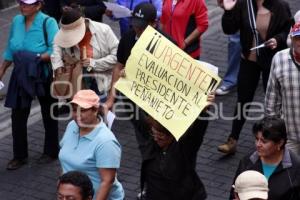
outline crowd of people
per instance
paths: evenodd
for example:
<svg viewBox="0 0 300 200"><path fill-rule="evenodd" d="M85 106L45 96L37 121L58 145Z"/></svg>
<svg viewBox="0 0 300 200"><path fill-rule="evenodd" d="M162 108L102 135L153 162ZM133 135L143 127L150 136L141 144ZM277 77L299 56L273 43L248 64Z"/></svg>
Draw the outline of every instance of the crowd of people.
<svg viewBox="0 0 300 200"><path fill-rule="evenodd" d="M117 137L107 126L106 115L121 98L125 106L131 107L126 114L131 116L129 122L133 124L137 143L142 157L140 179L141 190L136 198L148 200L201 200L207 197L205 187L196 171L196 159L209 122L207 119L209 107L215 100L215 95L227 95L233 87L237 87L236 115L240 108L248 110L252 101L261 76L265 93L265 117L253 125L253 132L256 150L241 160L235 175L229 199L300 200L300 25L299 12L293 18L288 3L283 0L218 0L218 5L225 10L222 17L222 26L224 33L229 35L228 58L229 68L221 85L217 90L207 94L207 106L177 142L174 135L159 122L121 93L117 92L114 86L120 78L126 76L124 69L133 47L148 26L152 26L195 60L201 59L201 35L209 28L207 7L204 0L144 0L118 0L114 2L132 10L132 17L116 19L102 0L62 0L58 1L38 0L18 0L21 13L13 18L4 54L4 60L0 68L0 81L8 67L14 65L8 88L5 106L12 109L13 158L7 165L7 170L16 170L26 164L28 157L27 124L32 100L37 97L41 106L45 135L44 151L38 161L41 165L59 159L63 175L58 178L57 199L100 200L123 200L126 196L122 184L116 176L121 162L122 149ZM219 151L227 155L237 152L237 143L248 113L247 114L233 120L231 132L226 142L218 147ZM60 141L58 135L58 108L53 109L53 105L62 100L70 103L72 116ZM108 24L101 23L103 15L120 22L121 39L117 37ZM66 80L69 84L62 91L54 80L59 83ZM81 76L80 85L72 80ZM77 89L71 92L69 85Z"/></svg>

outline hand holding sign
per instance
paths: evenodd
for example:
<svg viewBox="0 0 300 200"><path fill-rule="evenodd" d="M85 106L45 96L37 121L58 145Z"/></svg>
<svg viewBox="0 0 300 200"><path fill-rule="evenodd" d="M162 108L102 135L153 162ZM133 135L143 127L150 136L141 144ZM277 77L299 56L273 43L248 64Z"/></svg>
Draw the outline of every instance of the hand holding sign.
<svg viewBox="0 0 300 200"><path fill-rule="evenodd" d="M149 25L132 49L125 68L126 74L125 79L123 72L118 73L121 77L115 85L116 88L171 132L177 141L186 131L193 122L206 107L214 101L214 96L211 92L215 90L220 80L216 73L217 70L211 69L205 63L200 63L192 58L162 35L151 27Z"/></svg>
<svg viewBox="0 0 300 200"><path fill-rule="evenodd" d="M236 5L237 1L238 0L223 0L223 3L222 4L224 9L227 10L232 10L235 5Z"/></svg>
<svg viewBox="0 0 300 200"><path fill-rule="evenodd" d="M215 92L213 91L209 93L207 97L207 98L208 105L206 106L208 106L212 105L215 101Z"/></svg>

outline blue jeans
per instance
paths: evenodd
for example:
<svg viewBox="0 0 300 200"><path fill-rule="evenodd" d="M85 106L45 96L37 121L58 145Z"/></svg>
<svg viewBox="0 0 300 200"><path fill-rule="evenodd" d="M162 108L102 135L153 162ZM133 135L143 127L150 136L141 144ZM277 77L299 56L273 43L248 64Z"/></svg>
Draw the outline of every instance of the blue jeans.
<svg viewBox="0 0 300 200"><path fill-rule="evenodd" d="M240 66L240 59L241 51L240 40L240 36L239 32L235 34L229 36L228 47L228 68L226 73L223 79L222 86L226 88L231 88L237 85L237 78Z"/></svg>

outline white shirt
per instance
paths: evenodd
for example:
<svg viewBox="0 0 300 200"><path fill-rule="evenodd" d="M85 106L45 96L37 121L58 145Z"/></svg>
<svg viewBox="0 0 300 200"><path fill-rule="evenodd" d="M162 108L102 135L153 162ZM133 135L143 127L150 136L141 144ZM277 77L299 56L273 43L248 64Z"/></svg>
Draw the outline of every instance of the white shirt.
<svg viewBox="0 0 300 200"><path fill-rule="evenodd" d="M98 86L100 92L108 91L110 86L113 66L117 63L117 57L116 57L119 41L116 36L112 30L108 25L98 22L93 21L89 19L85 19L89 21L89 28L92 34L91 42L90 43L93 49L93 58L91 58L90 65L96 73L96 78ZM63 67L63 63L62 56L63 48L54 43L53 48L53 53L51 56L51 60L53 71L60 67ZM80 50L78 44L74 48L74 53L76 58L80 61ZM64 51L71 55L71 51L69 47Z"/></svg>

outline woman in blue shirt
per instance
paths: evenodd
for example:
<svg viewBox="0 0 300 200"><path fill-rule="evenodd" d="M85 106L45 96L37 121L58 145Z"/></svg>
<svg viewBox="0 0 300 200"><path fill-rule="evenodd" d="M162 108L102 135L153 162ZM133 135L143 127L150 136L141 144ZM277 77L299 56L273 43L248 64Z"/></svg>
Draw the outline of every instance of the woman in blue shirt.
<svg viewBox="0 0 300 200"><path fill-rule="evenodd" d="M124 193L122 185L117 179L117 170L120 166L121 158L121 147L114 135L105 124L102 119L98 117L99 101L98 95L93 90L79 90L74 96L71 102L73 110L73 118L74 120L69 123L64 134L63 138L60 143L61 148L59 154L59 159L64 173L75 170L85 172L92 181L96 200L124 200Z"/></svg>
<svg viewBox="0 0 300 200"><path fill-rule="evenodd" d="M14 81L23 75L23 79L28 79L29 74L20 75L14 71L16 67L16 58L19 60L28 61L29 58L35 61L29 64L30 68L32 64L43 65L43 75L45 78L41 86L45 95L38 97L41 107L42 116L45 129L45 142L43 156L38 160L41 164L57 158L58 154L58 123L50 116L51 110L51 104L56 101L50 96L50 80L51 76L48 70L44 64L44 62L49 62L52 51L52 43L54 36L58 30L58 25L54 19L44 14L40 11L42 6L42 0L18 0L19 3L21 14L14 17L11 26L6 48L3 55L4 60L0 69L0 81L8 67L14 62L15 66L11 78L11 82L18 82ZM27 122L30 111L31 98L26 99L26 106L23 101L22 103L24 94L18 90L11 91L11 83L10 84L8 90L8 94L16 94L14 99L16 103L11 107L12 103L8 96L5 104L12 108L12 124L13 146L14 156L7 166L8 171L17 169L26 163L28 155L27 134ZM27 57L14 57L20 54L20 51L22 55L26 54ZM20 82L18 87L25 87ZM40 66L35 68L36 70L40 70ZM33 91L36 88L32 87ZM22 64L20 68L24 67Z"/></svg>

